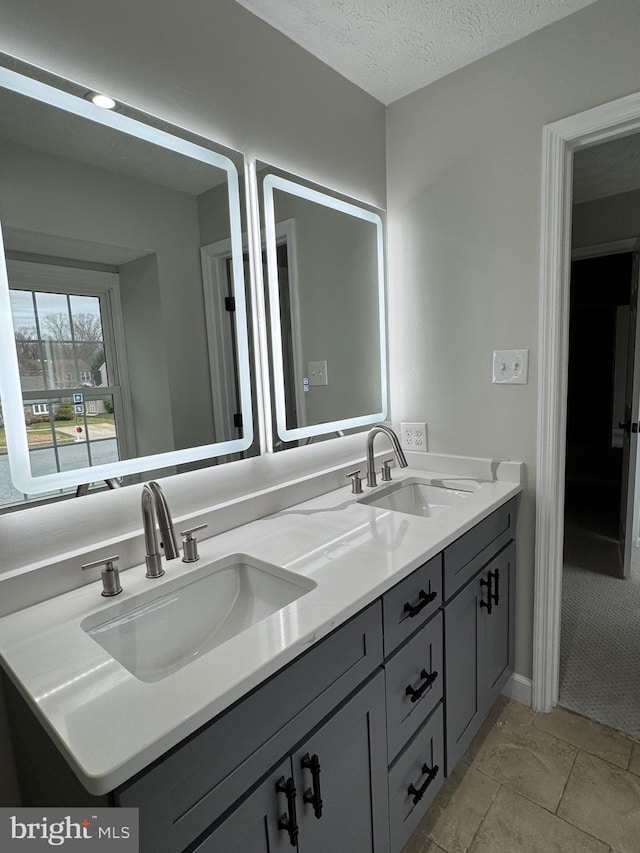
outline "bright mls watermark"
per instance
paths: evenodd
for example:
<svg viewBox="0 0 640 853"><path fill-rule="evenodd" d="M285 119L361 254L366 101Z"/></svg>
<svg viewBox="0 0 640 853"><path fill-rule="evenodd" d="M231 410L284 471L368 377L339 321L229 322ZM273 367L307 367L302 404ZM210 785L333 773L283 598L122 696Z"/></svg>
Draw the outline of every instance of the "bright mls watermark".
<svg viewBox="0 0 640 853"><path fill-rule="evenodd" d="M70 809L54 808L0 808L0 850L13 852L42 851L56 849L64 851L102 851L112 853L139 853L138 808L74 808Z"/></svg>

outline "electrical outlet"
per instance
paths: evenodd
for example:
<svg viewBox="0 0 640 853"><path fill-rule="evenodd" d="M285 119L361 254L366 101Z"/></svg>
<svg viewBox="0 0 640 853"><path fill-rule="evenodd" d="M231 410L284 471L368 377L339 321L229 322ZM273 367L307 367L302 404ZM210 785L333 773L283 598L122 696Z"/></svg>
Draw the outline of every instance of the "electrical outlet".
<svg viewBox="0 0 640 853"><path fill-rule="evenodd" d="M402 450L410 451L427 452L427 423L401 423L401 434L400 438Z"/></svg>

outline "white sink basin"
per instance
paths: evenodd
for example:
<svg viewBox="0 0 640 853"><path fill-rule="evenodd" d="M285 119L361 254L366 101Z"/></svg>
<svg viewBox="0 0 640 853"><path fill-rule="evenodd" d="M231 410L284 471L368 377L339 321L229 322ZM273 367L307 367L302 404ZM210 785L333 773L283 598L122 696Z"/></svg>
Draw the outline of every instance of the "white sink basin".
<svg viewBox="0 0 640 853"><path fill-rule="evenodd" d="M235 554L167 582L160 588L118 603L83 620L80 627L96 642L143 683L159 681L304 595L317 586L316 582L242 554Z"/></svg>
<svg viewBox="0 0 640 853"><path fill-rule="evenodd" d="M444 512L449 508L458 505L477 489L475 485L467 482L453 486L431 481L423 481L416 478L409 478L403 481L393 484L383 489L379 489L361 500L360 503L371 505L376 507L423 517L434 517Z"/></svg>

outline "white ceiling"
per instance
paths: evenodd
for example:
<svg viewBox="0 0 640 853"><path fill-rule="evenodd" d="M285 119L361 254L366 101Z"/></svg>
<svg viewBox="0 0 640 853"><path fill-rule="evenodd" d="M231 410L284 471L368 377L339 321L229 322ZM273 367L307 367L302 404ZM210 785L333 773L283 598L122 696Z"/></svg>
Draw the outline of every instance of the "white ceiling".
<svg viewBox="0 0 640 853"><path fill-rule="evenodd" d="M626 136L588 148L576 151L574 158L573 181L573 200L576 204L640 189L640 134Z"/></svg>
<svg viewBox="0 0 640 853"><path fill-rule="evenodd" d="M236 0L244 7L268 23L384 104L388 104L432 82L591 4L596 0Z"/></svg>

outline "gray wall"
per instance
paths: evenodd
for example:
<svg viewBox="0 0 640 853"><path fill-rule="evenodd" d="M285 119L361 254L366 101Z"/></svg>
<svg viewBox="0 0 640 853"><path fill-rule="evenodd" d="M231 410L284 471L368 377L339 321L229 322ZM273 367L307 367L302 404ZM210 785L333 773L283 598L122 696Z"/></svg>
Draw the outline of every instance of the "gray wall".
<svg viewBox="0 0 640 853"><path fill-rule="evenodd" d="M80 4L75 0L0 0L0 50L109 94L132 105L256 157L385 208L385 171L384 106L231 0L135 0L86 0Z"/></svg>
<svg viewBox="0 0 640 853"><path fill-rule="evenodd" d="M137 0L85 1L79 6L76 0L0 0L0 50L110 94L121 100L245 152L248 158L258 157L385 208L385 111L382 105L230 0ZM47 542L52 554L94 539L106 520L94 508L103 502L88 498L57 508L32 509L0 517L0 549L19 555L27 542ZM17 799L0 697L0 806ZM289 454L283 453L270 460L246 460L249 467L256 465L257 478L266 466L273 481L295 477L296 467Z"/></svg>
<svg viewBox="0 0 640 853"><path fill-rule="evenodd" d="M517 599L516 670L524 676L531 675L537 394L537 360L542 128L547 123L640 90L640 4L635 0L603 0L389 106L387 116L388 209L391 298L391 383L393 420L428 421L430 450L523 460L528 468L528 485L521 509ZM523 387L491 384L492 349L529 348L530 356L529 383Z"/></svg>
<svg viewBox="0 0 640 853"><path fill-rule="evenodd" d="M206 351L206 333L203 305L197 197L146 181L4 141L0 145L0 216L4 226L42 235L53 235L64 247L67 237L95 247L93 261L104 261L101 252L115 246L129 251L128 256L153 254L152 264L123 265L120 280L127 351L138 454L158 452L209 443L214 432L208 362L200 356ZM138 275L144 265L146 275ZM153 390L148 379L154 377Z"/></svg>

